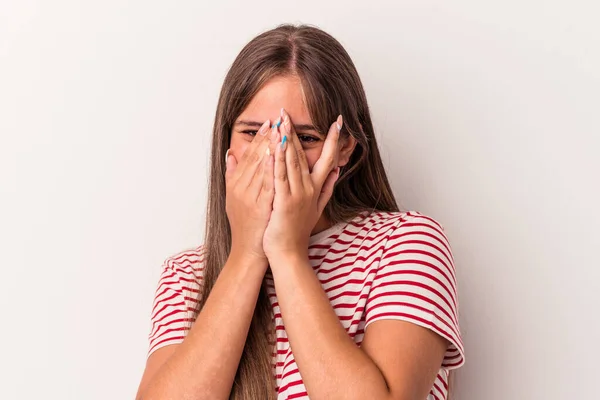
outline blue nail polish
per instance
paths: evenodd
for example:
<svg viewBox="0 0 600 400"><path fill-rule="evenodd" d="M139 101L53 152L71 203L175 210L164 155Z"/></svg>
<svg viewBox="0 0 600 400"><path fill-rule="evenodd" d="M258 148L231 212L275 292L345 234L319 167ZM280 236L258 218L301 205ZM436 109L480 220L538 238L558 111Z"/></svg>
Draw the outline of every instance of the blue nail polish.
<svg viewBox="0 0 600 400"><path fill-rule="evenodd" d="M284 146L284 144L285 144L287 140L287 136L284 136L281 144L282 150Z"/></svg>
<svg viewBox="0 0 600 400"><path fill-rule="evenodd" d="M276 125L278 128L280 126L282 121L280 120L282 119L278 119L278 121Z"/></svg>

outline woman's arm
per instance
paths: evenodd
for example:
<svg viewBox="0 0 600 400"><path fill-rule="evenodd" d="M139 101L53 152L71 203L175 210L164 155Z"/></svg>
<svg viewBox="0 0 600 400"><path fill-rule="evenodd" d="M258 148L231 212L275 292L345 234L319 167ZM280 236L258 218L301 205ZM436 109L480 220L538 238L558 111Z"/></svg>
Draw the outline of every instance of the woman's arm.
<svg viewBox="0 0 600 400"><path fill-rule="evenodd" d="M297 364L311 399L334 399L420 400L426 397L432 386L443 359L448 344L445 339L425 328L403 321L378 321L372 324L365 334L363 345L360 349L349 336L336 315L307 257L291 254L270 260L279 304L290 344Z"/></svg>
<svg viewBox="0 0 600 400"><path fill-rule="evenodd" d="M136 396L136 400L169 399L228 399L244 346L262 282L268 264L261 258L257 259L244 255L231 255L219 276L203 308L182 344L166 346L154 352L148 359L145 371Z"/></svg>
<svg viewBox="0 0 600 400"><path fill-rule="evenodd" d="M263 236L271 213L274 193L273 170L273 156L265 156L266 150L274 139L275 129L270 130L270 121L266 120L250 143L245 149L239 161L232 152L227 151L226 166L226 212L231 228L232 250L191 330L181 344L162 347L150 356L137 395L137 400L168 399L228 399L246 340L262 282L269 263L263 251Z"/></svg>

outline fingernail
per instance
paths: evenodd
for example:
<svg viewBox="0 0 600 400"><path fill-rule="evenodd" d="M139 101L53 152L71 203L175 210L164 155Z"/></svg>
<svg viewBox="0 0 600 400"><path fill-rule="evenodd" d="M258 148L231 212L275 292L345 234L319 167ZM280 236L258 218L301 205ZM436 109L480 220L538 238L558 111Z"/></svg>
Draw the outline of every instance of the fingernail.
<svg viewBox="0 0 600 400"><path fill-rule="evenodd" d="M273 130L274 129L277 127L279 127L281 118L279 117L274 123L272 126Z"/></svg>
<svg viewBox="0 0 600 400"><path fill-rule="evenodd" d="M225 158L225 164L227 164L228 159L229 149L226 151Z"/></svg>
<svg viewBox="0 0 600 400"><path fill-rule="evenodd" d="M339 133L341 131L343 124L343 120L342 115L339 115L336 122L337 128Z"/></svg>
<svg viewBox="0 0 600 400"><path fill-rule="evenodd" d="M268 146L266 149L266 153L267 157L270 156L270 149Z"/></svg>
<svg viewBox="0 0 600 400"><path fill-rule="evenodd" d="M290 133L290 120L288 115L286 113L283 123L286 133Z"/></svg>
<svg viewBox="0 0 600 400"><path fill-rule="evenodd" d="M283 119L284 115L284 108L282 107L280 111L280 115Z"/></svg>
<svg viewBox="0 0 600 400"><path fill-rule="evenodd" d="M285 110L284 108L281 108L281 115L282 121L284 126L289 125L289 115Z"/></svg>
<svg viewBox="0 0 600 400"><path fill-rule="evenodd" d="M270 124L270 120L266 120L261 127L260 127L258 132L262 135L266 135L268 131L268 127Z"/></svg>
<svg viewBox="0 0 600 400"><path fill-rule="evenodd" d="M287 141L287 136L284 136L282 141L281 146L282 150L285 150L286 149L285 145Z"/></svg>

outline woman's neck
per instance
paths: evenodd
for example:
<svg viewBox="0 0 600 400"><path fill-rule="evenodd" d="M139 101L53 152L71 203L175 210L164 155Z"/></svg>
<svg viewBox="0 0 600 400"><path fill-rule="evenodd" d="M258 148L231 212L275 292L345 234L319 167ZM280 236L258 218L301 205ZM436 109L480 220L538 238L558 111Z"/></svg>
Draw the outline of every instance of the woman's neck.
<svg viewBox="0 0 600 400"><path fill-rule="evenodd" d="M331 227L332 225L327 219L324 214L325 213L322 213L311 233L311 235L314 235L323 231Z"/></svg>

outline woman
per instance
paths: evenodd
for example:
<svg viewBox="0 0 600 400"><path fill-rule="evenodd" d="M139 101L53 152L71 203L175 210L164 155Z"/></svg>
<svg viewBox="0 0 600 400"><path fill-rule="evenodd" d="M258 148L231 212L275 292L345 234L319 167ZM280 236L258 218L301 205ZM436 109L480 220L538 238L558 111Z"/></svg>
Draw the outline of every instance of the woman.
<svg viewBox="0 0 600 400"><path fill-rule="evenodd" d="M449 371L464 363L457 313L456 281L451 249L439 223L417 212L399 212L381 161L363 87L350 57L336 40L316 27L284 25L255 37L238 55L224 81L215 119L211 157L210 188L204 245L166 259L153 307L148 361L138 392L138 399L340 399L447 399Z"/></svg>

